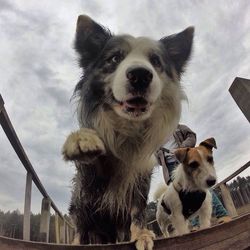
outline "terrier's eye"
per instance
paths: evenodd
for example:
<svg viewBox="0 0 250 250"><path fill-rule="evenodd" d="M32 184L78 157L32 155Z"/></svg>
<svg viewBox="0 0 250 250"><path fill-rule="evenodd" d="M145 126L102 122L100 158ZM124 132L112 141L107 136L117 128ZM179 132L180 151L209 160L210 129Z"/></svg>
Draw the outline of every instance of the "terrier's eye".
<svg viewBox="0 0 250 250"><path fill-rule="evenodd" d="M197 169L199 167L199 163L196 161L192 161L194 162L189 163L189 167L193 169Z"/></svg>
<svg viewBox="0 0 250 250"><path fill-rule="evenodd" d="M210 162L208 163L213 164L214 163L213 158L212 156L208 156L207 158L207 162Z"/></svg>

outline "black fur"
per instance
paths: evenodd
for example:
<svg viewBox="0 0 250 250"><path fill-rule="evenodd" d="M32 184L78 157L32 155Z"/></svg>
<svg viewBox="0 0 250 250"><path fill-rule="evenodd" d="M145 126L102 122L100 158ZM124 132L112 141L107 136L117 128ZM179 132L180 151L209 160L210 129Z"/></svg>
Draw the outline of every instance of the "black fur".
<svg viewBox="0 0 250 250"><path fill-rule="evenodd" d="M180 191L179 192L179 197L182 203L182 211L183 215L186 219L188 218L198 210L199 210L203 203L206 197L206 193L201 191L197 191L187 192L182 190Z"/></svg>
<svg viewBox="0 0 250 250"><path fill-rule="evenodd" d="M194 32L194 27L190 27L177 34L165 37L160 40L164 46L166 53L169 57L173 63L174 66L176 70L179 75L184 71L184 67L190 56L191 52L192 45Z"/></svg>
<svg viewBox="0 0 250 250"><path fill-rule="evenodd" d="M162 199L161 205L166 213L169 215L171 215L171 211L169 207L167 206L163 200Z"/></svg>
<svg viewBox="0 0 250 250"><path fill-rule="evenodd" d="M73 194L69 211L71 215L77 217L77 225L78 233L80 233L80 240L81 244L100 243L114 243L118 240L129 240L130 236L130 232L129 230L132 218L134 223L141 227L146 227L145 214L145 210L147 203L147 198L149 190L149 186L151 177L151 173L142 176L138 176L138 181L135 183L133 196L129 207L134 207L138 208L138 212L135 213L131 219L129 210L111 212L108 207L98 210L101 206L100 199L104 194L115 167L112 160L112 156L108 155L106 156L102 156L92 165L84 165L78 162L76 165L77 167L77 174L74 181L78 183L77 189L73 189ZM77 190L81 190L80 195L76 195Z"/></svg>
<svg viewBox="0 0 250 250"><path fill-rule="evenodd" d="M106 43L112 36L109 30L96 23L88 17L86 16L84 20L81 15L78 19L77 24L77 29L75 41L75 48L77 52L81 55L80 60L80 66L84 68L86 68L92 62L96 60L101 50L102 50Z"/></svg>

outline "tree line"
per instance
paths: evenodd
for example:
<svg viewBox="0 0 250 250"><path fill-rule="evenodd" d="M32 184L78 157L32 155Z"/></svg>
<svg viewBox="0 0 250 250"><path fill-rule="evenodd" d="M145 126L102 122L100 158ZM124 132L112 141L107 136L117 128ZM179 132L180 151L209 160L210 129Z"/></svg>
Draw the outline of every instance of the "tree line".
<svg viewBox="0 0 250 250"><path fill-rule="evenodd" d="M5 211L0 210L0 235L3 236L19 239L23 239L23 213L22 215L18 209L17 210L4 212ZM31 213L30 222L30 237L31 241L41 241L39 240L40 234L39 236L40 226L40 219L41 215L40 213L36 214ZM55 215L51 215L50 220L49 242L53 243L56 241L55 230Z"/></svg>

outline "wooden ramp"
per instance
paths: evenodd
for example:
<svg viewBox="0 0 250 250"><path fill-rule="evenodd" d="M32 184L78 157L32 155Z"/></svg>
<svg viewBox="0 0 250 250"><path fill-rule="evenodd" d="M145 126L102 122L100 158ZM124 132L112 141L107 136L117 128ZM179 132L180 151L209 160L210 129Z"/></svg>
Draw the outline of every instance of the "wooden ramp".
<svg viewBox="0 0 250 250"><path fill-rule="evenodd" d="M250 249L250 214L247 214L231 221L231 222L226 223L193 233L178 237L166 239L159 239L155 240L155 245L154 249L159 250L163 250L168 249L173 250L192 250L196 249L209 250L220 250L224 249L227 250L231 249L235 250ZM4 237L0 237L0 250L36 250L34 249L43 250L47 249L52 250L82 250L86 249L107 250L135 250L134 244L132 243L113 244L107 245L77 246L53 244L31 242L12 239Z"/></svg>

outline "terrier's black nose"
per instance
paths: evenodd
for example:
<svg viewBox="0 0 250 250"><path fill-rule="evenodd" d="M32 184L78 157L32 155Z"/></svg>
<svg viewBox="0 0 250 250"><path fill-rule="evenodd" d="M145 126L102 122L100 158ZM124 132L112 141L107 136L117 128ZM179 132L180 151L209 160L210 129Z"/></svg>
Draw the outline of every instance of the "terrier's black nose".
<svg viewBox="0 0 250 250"><path fill-rule="evenodd" d="M127 78L132 86L134 90L141 92L145 91L148 87L152 80L153 76L153 74L148 69L141 67L136 67L138 68L128 69L128 70L126 74Z"/></svg>
<svg viewBox="0 0 250 250"><path fill-rule="evenodd" d="M212 187L216 182L216 179L212 178L214 179L208 179L206 180L208 187Z"/></svg>

